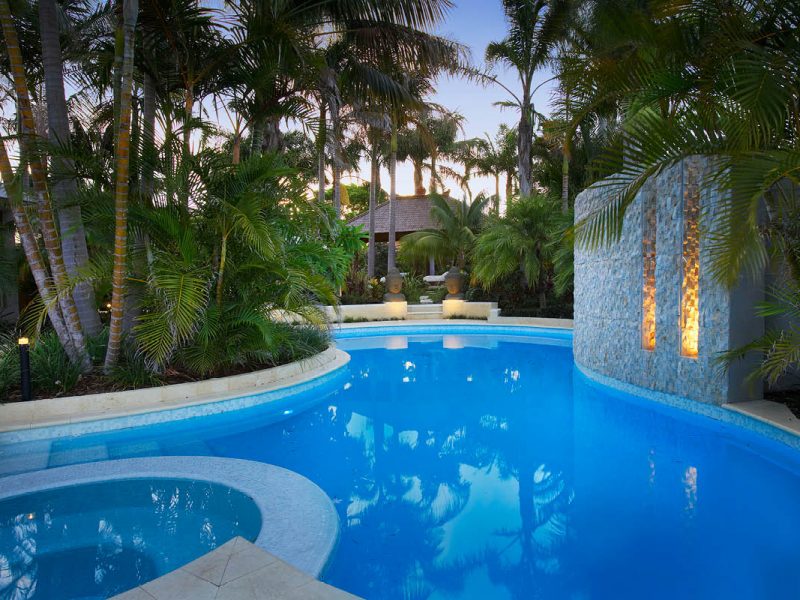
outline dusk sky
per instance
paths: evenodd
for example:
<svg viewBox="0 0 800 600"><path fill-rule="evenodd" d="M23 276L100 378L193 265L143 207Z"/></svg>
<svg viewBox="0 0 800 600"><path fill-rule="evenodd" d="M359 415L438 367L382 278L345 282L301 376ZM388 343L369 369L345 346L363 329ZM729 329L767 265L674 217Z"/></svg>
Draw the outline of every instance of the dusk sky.
<svg viewBox="0 0 800 600"><path fill-rule="evenodd" d="M444 78L437 83L437 94L431 99L451 110L456 110L465 117L463 138L481 137L487 132L493 135L501 123L513 125L519 120L517 111L493 106L494 102L508 99L505 90L495 85L484 87L464 80ZM453 8L438 33L467 45L471 49L473 64L483 65L485 49L489 42L504 39L507 25L500 0L456 0ZM405 195L414 193L412 169L410 163L398 163L397 189L399 194ZM553 86L553 81L542 86L534 97L534 105L537 111L548 114ZM481 192L494 193L494 179L475 177L471 183L471 190L474 196ZM497 67L496 73L503 83L516 92L520 88L515 73ZM445 181L454 197L461 198L463 193L454 181ZM534 87L553 76L548 70L542 70L536 77ZM388 171L384 170L381 175L382 187L388 191L389 182ZM369 168L366 164L362 168L362 174L368 178ZM501 196L504 192L505 181L501 179ZM425 178L426 186L428 178L427 173Z"/></svg>

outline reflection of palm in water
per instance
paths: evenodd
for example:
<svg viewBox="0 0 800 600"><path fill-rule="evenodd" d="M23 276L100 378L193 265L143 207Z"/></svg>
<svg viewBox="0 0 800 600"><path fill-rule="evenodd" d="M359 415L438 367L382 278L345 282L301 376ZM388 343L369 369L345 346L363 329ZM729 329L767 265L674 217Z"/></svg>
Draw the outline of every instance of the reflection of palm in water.
<svg viewBox="0 0 800 600"><path fill-rule="evenodd" d="M15 517L11 531L15 544L10 556L0 554L0 600L26 600L33 597L37 589L38 565L36 559L36 542L37 524L30 514L20 514Z"/></svg>
<svg viewBox="0 0 800 600"><path fill-rule="evenodd" d="M532 436L544 415L539 414L520 422L515 402L487 404L481 398L459 397L456 419L453 404L413 393L394 398L394 390L381 389L367 365L354 373L353 386L362 393L337 403L337 410L324 413L338 422L337 433L331 432L331 439L359 438L360 469L365 469L352 487L346 517L352 536L359 538L359 552L366 554L377 553L393 556L389 567L377 561L362 566L374 572L364 579L384 582L386 588L379 590L353 590L375 598L400 585L403 598L425 598L435 589L462 592L467 572L487 567L492 582L511 591L515 597L527 597L534 573L557 574L562 570L560 555L567 540L569 508L574 494L561 470L548 470L535 456L557 456L562 453L563 438L546 432ZM511 538L501 545L490 539L480 551L467 553L444 548L444 528L466 508L471 494L471 481L462 477L462 467L495 473L500 480L519 480L520 529L513 531L497 531L495 536ZM397 377L423 383L437 375L443 379L437 352L431 352L426 361L397 360ZM503 386L522 392L525 383L517 376L509 379L506 375L519 369L503 369ZM446 374L449 381L469 381L465 375ZM366 550L360 544L380 540L379 545ZM393 403L402 403L405 409L399 416ZM382 380L392 379L383 364ZM357 432L352 430L354 417L361 424ZM365 533L371 530L384 531L379 537ZM444 554L456 554L446 562L441 559Z"/></svg>

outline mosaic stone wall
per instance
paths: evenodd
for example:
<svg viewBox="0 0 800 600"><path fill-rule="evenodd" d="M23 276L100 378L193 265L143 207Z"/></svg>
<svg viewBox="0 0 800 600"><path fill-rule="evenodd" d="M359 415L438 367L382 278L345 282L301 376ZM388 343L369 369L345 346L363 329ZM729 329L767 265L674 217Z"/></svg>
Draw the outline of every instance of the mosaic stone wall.
<svg viewBox="0 0 800 600"><path fill-rule="evenodd" d="M704 182L707 167L701 158L691 158L648 181L627 212L621 237L616 243L593 250L575 248L575 298L574 347L575 359L580 365L623 382L654 390L714 404L760 397L760 386L745 385L743 381L752 364L740 363L725 374L716 359L718 353L755 338L763 329L763 324L751 316L754 303L763 298L763 283L747 281L731 291L713 281L709 270L708 232L713 230L718 208L718 191ZM685 293L685 196L699 192L699 272L696 298L689 294L691 302L697 302L699 327L696 357L682 356L682 297ZM646 310L649 305L648 272L652 267L647 264L650 242L642 238L649 229L647 205L655 202L655 342L653 350L647 349ZM609 187L595 186L579 194L575 203L575 219L581 220L603 205L608 199ZM692 264L688 271L696 272Z"/></svg>

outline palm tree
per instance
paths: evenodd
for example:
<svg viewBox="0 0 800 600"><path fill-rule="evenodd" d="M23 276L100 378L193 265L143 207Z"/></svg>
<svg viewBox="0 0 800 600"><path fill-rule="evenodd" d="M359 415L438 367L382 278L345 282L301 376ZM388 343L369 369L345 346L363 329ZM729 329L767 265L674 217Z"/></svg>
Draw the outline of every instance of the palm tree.
<svg viewBox="0 0 800 600"><path fill-rule="evenodd" d="M69 158L70 140L69 119L64 89L64 74L56 0L41 0L39 4L39 23L42 51L42 62L47 103L48 132L50 144L59 149L53 158L51 166L53 182L51 188L52 197L58 212L65 266L71 278L76 278L89 266L89 257L80 205L73 202L77 187L74 175L74 164ZM89 282L80 281L75 284L73 296L83 329L90 336L97 336L102 328L92 286Z"/></svg>
<svg viewBox="0 0 800 600"><path fill-rule="evenodd" d="M398 134L398 157L399 161L411 160L414 168L415 194L420 195L425 194L425 188L423 184L423 172L426 168L430 173L430 181L429 190L431 194L437 193L438 183L441 179L437 164L437 160L440 155L448 155L454 151L457 133L463 121L463 117L457 113L445 110L439 107L428 105L413 121ZM431 161L426 164L427 158Z"/></svg>
<svg viewBox="0 0 800 600"><path fill-rule="evenodd" d="M431 218L439 227L435 229L427 229L411 233L404 237L401 246L403 254L413 261L426 261L431 257L448 262L460 269L464 268L471 253L484 218L484 211L488 200L479 198L470 203L464 201L451 203L441 196L432 196Z"/></svg>
<svg viewBox="0 0 800 600"><path fill-rule="evenodd" d="M7 0L0 0L0 21L5 39L7 53L17 98L17 105L22 125L22 131L19 137L21 149L30 167L30 174L37 200L39 222L45 247L47 252L57 300L62 314L64 328L61 333L61 341L70 358L84 369L89 370L90 364L80 320L69 285L69 279L64 262L58 229L56 225L43 162L36 139L36 129L23 60L15 27L9 5Z"/></svg>
<svg viewBox="0 0 800 600"><path fill-rule="evenodd" d="M485 52L486 59L489 64L502 63L516 71L522 88L520 95L495 80L513 99L498 104L513 107L521 113L517 129L518 157L518 174L521 196L528 196L531 192L531 146L533 139L535 113L532 100L534 77L550 58L552 50L563 35L571 4L568 0L503 0L503 6L509 26L508 34L502 41L490 43Z"/></svg>
<svg viewBox="0 0 800 600"><path fill-rule="evenodd" d="M475 168L478 174L494 177L495 181L494 210L499 216L500 200L500 179L501 175L506 175L506 203L509 203L513 194L512 188L513 184L513 173L517 167L516 144L516 136L514 130L502 123L493 139L487 132L484 139L479 138L471 141L477 151L475 163Z"/></svg>
<svg viewBox="0 0 800 600"><path fill-rule="evenodd" d="M116 158L115 162L116 170L114 191L115 205L115 223L112 292L109 329L109 336L104 365L105 373L110 373L118 360L122 341L124 306L128 260L128 209L131 119L132 106L131 99L133 83L134 55L134 39L138 10L138 0L123 0L123 30L121 88L119 118L119 125L117 129Z"/></svg>
<svg viewBox="0 0 800 600"><path fill-rule="evenodd" d="M538 293L540 308L546 308L547 281L552 268L555 246L564 227L563 218L552 199L542 194L522 198L508 207L505 218L491 220L478 238L473 255L474 260L473 279L489 288L503 278L518 272L521 276L525 287Z"/></svg>

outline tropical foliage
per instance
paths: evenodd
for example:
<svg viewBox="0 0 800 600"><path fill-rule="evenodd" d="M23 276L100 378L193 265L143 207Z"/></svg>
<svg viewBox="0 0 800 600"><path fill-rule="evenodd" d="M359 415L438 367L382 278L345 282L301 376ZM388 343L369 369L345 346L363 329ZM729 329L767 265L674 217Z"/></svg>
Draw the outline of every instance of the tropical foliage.
<svg viewBox="0 0 800 600"><path fill-rule="evenodd" d="M439 227L419 231L407 235L402 239L401 252L407 260L425 263L430 257L457 267L463 269L473 248L484 217L483 212L488 199L480 198L470 203L466 201L454 202L440 196L433 196L431 202L431 218Z"/></svg>
<svg viewBox="0 0 800 600"><path fill-rule="evenodd" d="M503 278L516 274L522 279L522 286L538 294L540 307L545 309L547 288L554 270L556 253L565 231L571 225L571 221L566 220L559 210L558 204L545 195L537 195L519 199L510 206L504 217L489 220L477 241L474 251L472 276L476 281L489 288Z"/></svg>
<svg viewBox="0 0 800 600"><path fill-rule="evenodd" d="M722 191L715 233L710 239L714 278L732 287L744 276L759 276L769 264L776 232L789 230L797 213L775 209L773 196L800 185L800 155L797 148L800 49L800 15L794 2L698 0L690 3L650 0L630 3L592 3L584 13L572 53L562 58L560 72L563 86L569 90L569 109L562 133L569 137L586 118L602 123L618 117L618 133L596 162L616 175L603 183L611 188L610 202L579 225L579 242L595 245L617 238L625 212L645 180L690 156L707 156L713 169L709 179ZM777 349L795 339L789 329L754 344L753 349L767 349L763 372L775 379L776 365L791 366L796 351L781 352L782 360L777 360ZM792 274L774 295L785 299L798 281ZM785 251L780 253L780 262L793 260ZM768 212L766 225L761 214Z"/></svg>
<svg viewBox="0 0 800 600"><path fill-rule="evenodd" d="M19 116L5 123L7 134L0 148L0 167L16 229L36 292L26 307L18 327L35 337L34 349L58 342L67 364L83 377L102 365L106 378L141 382L179 370L191 376L203 376L268 364L303 354L325 343L325 334L311 335L291 322L324 325L320 304L335 304L354 255L361 250L360 234L338 222L341 172L355 165L365 146L357 132L363 123L384 132L365 117L368 111L388 115L420 108L429 83L411 83L402 73L413 72L426 82L441 68L463 68L463 48L429 32L451 5L445 0L408 0L391 7L373 0L280 3L240 2L214 8L191 1L127 0L105 3L14 2L0 1L4 48L2 70L14 92L9 108ZM335 185L332 203L325 202L326 169L331 168ZM316 177L322 202L313 202L306 191ZM282 130L289 119L306 133Z"/></svg>

